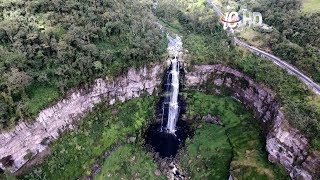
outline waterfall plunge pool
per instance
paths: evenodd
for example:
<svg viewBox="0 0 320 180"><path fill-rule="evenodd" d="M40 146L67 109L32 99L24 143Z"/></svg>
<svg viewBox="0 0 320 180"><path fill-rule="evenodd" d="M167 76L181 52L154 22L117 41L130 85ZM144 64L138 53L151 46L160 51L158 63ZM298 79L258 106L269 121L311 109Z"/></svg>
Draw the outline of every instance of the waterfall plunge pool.
<svg viewBox="0 0 320 180"><path fill-rule="evenodd" d="M158 103L156 113L159 120L157 123L151 124L145 133L145 141L147 145L151 146L154 152L158 153L161 158L174 158L178 151L184 144L187 137L193 134L191 127L187 122L182 120L181 116L185 111L185 102L183 98L179 93L182 88L181 88L180 84L184 74L183 68L179 64L177 57L171 60L171 65L167 70L163 78L162 95Z"/></svg>
<svg viewBox="0 0 320 180"><path fill-rule="evenodd" d="M185 141L187 137L191 136L193 134L193 130L190 128L189 124L182 120L179 120L176 129L175 134L168 133L163 131L161 131L161 123L157 123L150 125L145 134L145 136L146 144L151 145L155 153L159 153L160 158L170 158L170 157L174 158L176 155L179 149L184 146Z"/></svg>

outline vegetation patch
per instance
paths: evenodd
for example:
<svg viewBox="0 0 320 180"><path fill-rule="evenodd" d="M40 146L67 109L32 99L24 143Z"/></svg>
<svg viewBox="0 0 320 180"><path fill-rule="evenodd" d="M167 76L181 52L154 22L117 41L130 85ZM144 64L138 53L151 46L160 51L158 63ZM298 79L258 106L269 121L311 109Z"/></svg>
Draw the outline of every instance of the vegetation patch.
<svg viewBox="0 0 320 180"><path fill-rule="evenodd" d="M219 117L223 125L218 125L206 123L198 120L195 125L196 131L194 138L187 141L185 152L181 152L182 162L182 167L188 172L192 179L227 179L230 173L236 179L288 179L286 171L279 166L270 163L267 158L267 154L265 150L265 140L261 133L261 129L258 123L251 114L246 111L242 105L231 97L207 95L202 93L193 92L189 94L187 116L191 119L195 120L200 118L209 114Z"/></svg>
<svg viewBox="0 0 320 180"><path fill-rule="evenodd" d="M148 153L139 145L134 145L128 144L130 145L125 145L120 147L107 158L105 160L102 167L101 172L95 179L99 180L110 179L165 179L165 176L161 174L153 160L152 155Z"/></svg>
<svg viewBox="0 0 320 180"><path fill-rule="evenodd" d="M198 127L193 138L186 141L186 148L180 152L181 159L181 165L184 171L191 179L228 179L229 175L229 168L232 157L232 148L228 140L225 130L222 126L208 124L206 123L200 123L198 125L203 127Z"/></svg>
<svg viewBox="0 0 320 180"><path fill-rule="evenodd" d="M20 119L30 119L42 109L60 96L64 95L67 90L93 82L96 78L108 76L116 76L124 73L128 68L142 66L162 59L166 52L167 42L165 35L160 29L152 12L152 1L111 0L105 1L83 1L71 0L59 1L43 0L27 1L15 0L5 1L1 0L0 28L0 106L0 130L12 128Z"/></svg>
<svg viewBox="0 0 320 180"><path fill-rule="evenodd" d="M303 12L311 13L316 12L320 12L320 1L316 0L302 0L303 4L302 7L303 5Z"/></svg>
<svg viewBox="0 0 320 180"><path fill-rule="evenodd" d="M27 173L19 177L19 179L73 179L90 173L90 166L94 163L95 159L114 144L122 141L126 142L128 136L141 137L141 131L146 127L148 120L152 119L154 112L154 107L155 97L147 97L131 100L123 104L117 106L109 107L103 103L95 108L94 111L88 114L73 131L63 136L51 144L50 146L52 153L41 165L32 169Z"/></svg>
<svg viewBox="0 0 320 180"><path fill-rule="evenodd" d="M238 37L242 39L246 42L247 42L256 47L267 49L268 47L264 41L264 35L260 32L256 30L255 30L251 27L247 27L249 28L246 28L242 31L239 33Z"/></svg>
<svg viewBox="0 0 320 180"><path fill-rule="evenodd" d="M39 110L44 108L50 103L58 99L60 95L58 89L49 85L46 85L34 84L27 89L28 101L27 99L25 104L26 108L26 113L30 114L29 115L34 117Z"/></svg>

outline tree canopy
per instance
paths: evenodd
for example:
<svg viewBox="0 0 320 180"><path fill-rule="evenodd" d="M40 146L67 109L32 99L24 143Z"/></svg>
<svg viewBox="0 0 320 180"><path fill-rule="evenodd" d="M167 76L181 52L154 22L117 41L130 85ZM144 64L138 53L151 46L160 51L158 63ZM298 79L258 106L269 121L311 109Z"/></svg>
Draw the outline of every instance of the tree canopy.
<svg viewBox="0 0 320 180"><path fill-rule="evenodd" d="M160 59L165 51L166 39L159 28L152 13L152 2L143 0L139 1L121 0L38 0L30 1L18 0L4 1L0 0L0 88L1 94L0 103L10 107L11 111L1 108L2 119L0 126L7 127L20 118L15 111L19 103L22 107L31 99L29 89L36 89L36 85L46 85L58 89L62 94L68 89L91 81L97 77L120 74L129 67L138 66ZM30 116L26 109L21 108L22 116ZM14 121L4 120L12 118L16 119Z"/></svg>

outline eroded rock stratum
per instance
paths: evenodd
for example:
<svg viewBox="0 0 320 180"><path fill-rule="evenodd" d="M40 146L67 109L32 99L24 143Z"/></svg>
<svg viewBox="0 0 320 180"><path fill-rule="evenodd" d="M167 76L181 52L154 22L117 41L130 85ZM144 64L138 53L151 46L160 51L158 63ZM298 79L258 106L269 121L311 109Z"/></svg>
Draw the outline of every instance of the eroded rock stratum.
<svg viewBox="0 0 320 180"><path fill-rule="evenodd" d="M33 157L47 148L47 143L59 137L61 132L73 128L72 122L80 120L83 115L95 105L104 99L112 105L118 100L122 102L131 98L138 97L144 92L151 94L155 92L161 83L161 74L163 71L163 65L154 65L149 68L135 69L130 70L125 75L112 79L97 79L91 89L75 91L69 96L52 106L41 111L36 119L33 123L24 123L23 121L13 129L8 132L0 134L0 168L9 170L13 172L17 170L27 162L26 155L31 153ZM293 179L315 179L319 177L320 167L320 153L316 151L309 152L309 143L306 137L297 130L290 126L281 109L281 105L275 100L275 93L266 87L253 81L251 78L236 70L223 65L218 64L216 65L209 65L195 66L192 71L186 74L186 83L187 87L191 87L198 86L204 83L210 83L213 91L218 91L222 88L226 88L230 90L233 96L240 100L243 104L254 111L254 114L264 128L266 135L266 148L269 154L269 160L275 163L279 163L287 169Z"/></svg>
<svg viewBox="0 0 320 180"><path fill-rule="evenodd" d="M275 99L275 93L266 87L255 82L250 78L238 71L226 66L218 64L219 65L209 65L195 66L193 71L186 74L187 86L191 87L206 83L211 83L213 88L212 90L218 92L221 87L229 89L234 97L238 99L249 108L253 110L256 118L260 120L266 134L266 148L269 154L268 157L269 161L283 165L288 171L293 179L315 179L319 177L320 169L320 154L316 151L309 153L309 143L306 137L297 130L290 126L282 111L279 103Z"/></svg>
<svg viewBox="0 0 320 180"><path fill-rule="evenodd" d="M150 67L151 68L131 69L125 75L112 79L108 78L102 79L97 79L91 88L86 90L81 90L75 91L65 98L54 105L41 111L35 121L31 123L25 123L22 119L20 122L15 128L8 132L2 133L0 135L0 168L15 172L27 162L29 158L45 150L47 147L48 142L58 138L63 131L73 128L73 121L77 121L81 119L86 112L91 110L96 104L106 100L111 105L118 101L124 102L125 101L135 97L139 97L142 93L146 92L150 94L154 93L161 82L162 65L157 64Z"/></svg>

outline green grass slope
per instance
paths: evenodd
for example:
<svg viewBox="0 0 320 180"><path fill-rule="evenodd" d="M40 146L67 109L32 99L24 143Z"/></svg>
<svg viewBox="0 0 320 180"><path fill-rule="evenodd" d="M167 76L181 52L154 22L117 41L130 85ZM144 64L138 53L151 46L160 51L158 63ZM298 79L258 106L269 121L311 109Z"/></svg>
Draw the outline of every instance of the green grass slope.
<svg viewBox="0 0 320 180"><path fill-rule="evenodd" d="M153 160L151 154L146 153L143 148L136 145L124 145L111 154L108 158L105 159L103 166L99 175L95 178L96 180L115 179L148 179L152 180L161 179L165 179L163 175L156 176L155 171L156 173L157 167Z"/></svg>
<svg viewBox="0 0 320 180"><path fill-rule="evenodd" d="M128 136L141 137L141 131L147 126L148 121L152 119L154 112L154 108L155 98L151 97L146 97L128 101L121 105L110 107L103 104L95 108L95 110L87 115L73 131L68 133L52 143L50 147L52 154L40 165L31 169L27 173L17 178L22 179L75 179L89 173L91 166L101 154L113 145L117 144L120 142L126 142Z"/></svg>
<svg viewBox="0 0 320 180"><path fill-rule="evenodd" d="M267 159L267 154L264 148L265 144L265 139L261 133L261 129L258 123L251 114L246 111L242 105L231 97L216 96L203 94L203 93L194 92L189 95L187 115L191 119L195 119L209 114L220 117L224 126L210 124L203 122L197 122L195 135L193 139L187 141L186 146L186 152L182 152L182 166L188 173L191 179L227 179L230 173L236 179L287 179L287 174L283 169L276 165L270 163Z"/></svg>

